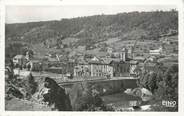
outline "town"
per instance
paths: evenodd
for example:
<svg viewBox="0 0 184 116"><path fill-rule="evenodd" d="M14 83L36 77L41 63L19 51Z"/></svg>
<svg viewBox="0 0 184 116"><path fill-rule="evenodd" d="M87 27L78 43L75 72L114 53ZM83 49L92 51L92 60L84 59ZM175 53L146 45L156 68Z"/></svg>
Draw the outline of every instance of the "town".
<svg viewBox="0 0 184 116"><path fill-rule="evenodd" d="M173 64L178 64L178 41L175 40L177 32L174 31L165 37L161 37L161 41L154 44L144 45L136 44L140 41L134 41L134 43L127 44L127 46L122 48L122 50L117 51L109 46L106 51L107 52L105 56L96 56L92 54L85 54L79 52L77 55L77 59L66 59L69 61L64 61L56 54L51 54L45 55L46 57L42 59L39 59L34 56L34 52L31 50L27 50L26 55L18 54L12 58L13 64L17 70L17 74L18 73L29 71L42 73L44 72L60 74L61 78L65 77L70 80L71 79L100 79L121 77L124 78L139 78L141 72L143 71L150 72L156 70L156 65L161 64L166 67Z"/></svg>
<svg viewBox="0 0 184 116"><path fill-rule="evenodd" d="M133 28L130 26L128 31L118 30L110 24L104 27L102 22L99 23L99 20L103 20L103 15L101 16L93 16L89 18L99 19L95 23L96 27L92 27L86 23L79 31L71 33L75 28L73 27L79 28L81 25L74 22L82 19L87 21L90 19L81 18L71 19L63 19L64 24L67 24L67 21L72 21L73 26L69 25L66 30L71 30L70 34L63 29L62 32L55 32L52 26L57 29L57 22L48 22L51 26L49 27L45 26L47 22L39 24L40 26L32 28L29 23L24 26L16 27L17 24L7 25L6 39L5 68L5 88L6 94L5 98L6 104L5 110L40 110L79 111L156 111L160 108L164 111L177 111L177 106L173 109L166 108L161 106L162 100L172 99L177 102L177 89L168 89L169 87L178 88L178 31L175 24L171 24L167 27L164 23L159 32L154 26L150 26L150 32L146 32L144 25L142 26L136 26L139 24L133 24ZM176 22L175 18L177 13L178 12L174 10L166 12L154 12L142 13L134 12L129 14L140 16L140 20L146 20L143 18L151 14L156 16L159 15L165 17L164 15L168 16L169 23ZM128 17L129 13L127 14L122 14L122 17ZM16 106L12 104L13 100L17 103ZM157 23L157 19L153 19L156 25ZM23 28L26 28L19 32L15 32ZM23 104L30 104L27 106L20 106ZM11 26L18 28L16 31ZM174 21L169 22L173 18ZM73 30L68 27L74 28ZM62 22L60 28L62 28ZM29 31L23 31L27 29Z"/></svg>

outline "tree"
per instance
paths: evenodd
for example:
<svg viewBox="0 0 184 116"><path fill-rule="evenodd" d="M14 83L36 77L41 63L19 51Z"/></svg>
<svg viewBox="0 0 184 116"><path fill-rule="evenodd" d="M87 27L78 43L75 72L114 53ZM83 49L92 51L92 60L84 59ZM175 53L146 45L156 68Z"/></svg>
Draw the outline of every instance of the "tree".
<svg viewBox="0 0 184 116"><path fill-rule="evenodd" d="M154 92L157 88L157 81L156 77L157 79L157 74L155 73L151 73L148 79L148 83L147 81L148 86L147 84L149 90L153 93L154 93Z"/></svg>
<svg viewBox="0 0 184 116"><path fill-rule="evenodd" d="M178 98L178 65L171 65L173 66L169 67L164 75L164 81L166 89L165 93L163 97L170 100L176 100L177 102Z"/></svg>
<svg viewBox="0 0 184 116"><path fill-rule="evenodd" d="M150 72L146 73L140 77L140 79L138 85L141 87L143 87L149 90L153 93L154 93L154 92L157 88L157 73L153 72Z"/></svg>
<svg viewBox="0 0 184 116"><path fill-rule="evenodd" d="M102 100L99 94L99 93L96 88L95 85L92 84L87 82L83 82L79 84L75 84L72 88L70 96L71 94L71 102L73 109L73 110L78 111L95 111L99 110L103 111L106 110L104 111L110 110L109 108L104 105Z"/></svg>
<svg viewBox="0 0 184 116"><path fill-rule="evenodd" d="M172 108L166 107L162 107L161 111L177 111L178 109L178 65L174 65L170 66L162 76L163 76L163 79L159 80L158 78L157 81L158 81L157 84L158 88L155 93L155 96L156 100L160 100L160 101L164 100L169 101L175 101L177 103L176 107ZM157 107L153 107L153 108L158 109Z"/></svg>
<svg viewBox="0 0 184 116"><path fill-rule="evenodd" d="M33 77L31 73L26 77L25 82L25 87L27 94L27 96L28 100L31 96L32 95L36 92L38 85L36 81L35 83L35 78Z"/></svg>

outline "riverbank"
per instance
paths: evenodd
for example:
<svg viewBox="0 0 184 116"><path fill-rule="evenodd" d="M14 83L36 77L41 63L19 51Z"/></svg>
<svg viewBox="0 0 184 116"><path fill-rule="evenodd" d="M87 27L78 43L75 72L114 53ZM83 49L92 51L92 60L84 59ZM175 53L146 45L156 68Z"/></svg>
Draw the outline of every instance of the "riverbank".
<svg viewBox="0 0 184 116"><path fill-rule="evenodd" d="M105 104L105 105L109 105L113 107L116 111L149 111L151 110L151 106L150 104L146 104L141 106L140 107L135 109L132 107L132 103L136 101L139 102L141 102L141 98L126 94L127 93L120 92L120 93L109 95L103 96L101 97L103 100Z"/></svg>

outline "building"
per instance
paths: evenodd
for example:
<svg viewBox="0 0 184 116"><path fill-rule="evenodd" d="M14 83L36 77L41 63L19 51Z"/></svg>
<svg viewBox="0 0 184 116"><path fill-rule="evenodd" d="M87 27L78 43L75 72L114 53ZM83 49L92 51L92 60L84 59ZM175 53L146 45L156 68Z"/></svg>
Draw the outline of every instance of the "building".
<svg viewBox="0 0 184 116"><path fill-rule="evenodd" d="M124 47L120 53L119 51L119 57L117 58L111 58L107 59L109 60L105 59L106 62L108 61L110 66L114 67L113 68L113 77L122 77L133 76L137 76L138 74L139 69L138 68L138 61L136 60L132 60L129 58L128 57L128 50L125 48ZM141 61L144 60L141 56L141 60L140 58ZM107 64L109 64L107 63L105 63Z"/></svg>
<svg viewBox="0 0 184 116"><path fill-rule="evenodd" d="M146 58L144 62L157 62L158 58L159 57L154 56L150 56Z"/></svg>
<svg viewBox="0 0 184 116"><path fill-rule="evenodd" d="M63 65L61 67L64 69L62 70L63 74L73 74L74 68L76 65L77 67L77 63L74 61L69 61L61 64Z"/></svg>
<svg viewBox="0 0 184 116"><path fill-rule="evenodd" d="M107 53L112 54L113 52L113 48L109 48L111 47L107 48Z"/></svg>
<svg viewBox="0 0 184 116"><path fill-rule="evenodd" d="M130 76L129 75L129 70L130 66L129 62L121 60L113 60L108 64L113 67L113 77Z"/></svg>
<svg viewBox="0 0 184 116"><path fill-rule="evenodd" d="M27 69L33 71L42 71L43 70L42 63L38 60L33 60L29 61L26 65Z"/></svg>
<svg viewBox="0 0 184 116"><path fill-rule="evenodd" d="M108 77L113 77L113 67L108 64L107 64L102 60L96 57L93 58L89 61L78 62L80 63L76 66L75 65L74 72L74 76L79 77L105 77L110 76Z"/></svg>
<svg viewBox="0 0 184 116"><path fill-rule="evenodd" d="M141 56L137 56L133 58L135 60L139 62L143 62L147 59Z"/></svg>
<svg viewBox="0 0 184 116"><path fill-rule="evenodd" d="M87 62L83 60L82 62L82 60L77 64L79 65L74 66L74 76L77 77L91 76L90 72L90 68L88 63Z"/></svg>
<svg viewBox="0 0 184 116"><path fill-rule="evenodd" d="M108 64L107 64L102 61L90 61L89 63L91 75L93 77L107 77L105 76L113 77L113 67Z"/></svg>
<svg viewBox="0 0 184 116"><path fill-rule="evenodd" d="M54 66L47 68L46 71L49 72L58 74L62 74L62 69L63 71L62 67L55 67Z"/></svg>
<svg viewBox="0 0 184 116"><path fill-rule="evenodd" d="M128 49L124 48L120 51L117 51L110 54L111 56L111 58L115 58L120 59L124 61L128 60L129 59L128 56Z"/></svg>
<svg viewBox="0 0 184 116"><path fill-rule="evenodd" d="M128 57L128 50L125 48L123 48L120 54L120 60L127 61Z"/></svg>
<svg viewBox="0 0 184 116"><path fill-rule="evenodd" d="M27 62L27 61L24 55L15 55L17 56L13 57L13 63L16 68L16 66L20 66L23 67L21 66Z"/></svg>
<svg viewBox="0 0 184 116"><path fill-rule="evenodd" d="M82 60L81 61L83 62L79 62L79 63L74 69L74 76L79 77L86 77L84 76L91 77L108 77L106 76L113 77L121 77L136 76L138 75L138 71L140 71L138 67L138 61L129 59L128 56L128 50L125 48L123 48L121 52L116 52L118 53L118 57L116 58L106 58L102 59L97 57L94 57L88 61ZM145 59L140 59L143 60Z"/></svg>
<svg viewBox="0 0 184 116"><path fill-rule="evenodd" d="M158 48L160 49L150 50L149 53L151 55L161 55L162 51L162 47Z"/></svg>
<svg viewBox="0 0 184 116"><path fill-rule="evenodd" d="M132 60L128 63L130 63L130 67L129 74L131 76L137 76L137 68L139 63L137 62L139 61Z"/></svg>
<svg viewBox="0 0 184 116"><path fill-rule="evenodd" d="M33 59L33 54L34 54L32 50L28 50L26 53L26 54L25 58L29 61Z"/></svg>

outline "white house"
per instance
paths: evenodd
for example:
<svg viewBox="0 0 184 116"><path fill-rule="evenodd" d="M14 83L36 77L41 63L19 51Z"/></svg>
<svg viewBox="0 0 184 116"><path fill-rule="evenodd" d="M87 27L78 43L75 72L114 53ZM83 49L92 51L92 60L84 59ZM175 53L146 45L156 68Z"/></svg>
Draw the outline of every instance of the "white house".
<svg viewBox="0 0 184 116"><path fill-rule="evenodd" d="M152 55L160 55L161 54L163 50L162 51L162 47L158 48L160 49L152 50L151 50L148 52Z"/></svg>
<svg viewBox="0 0 184 116"><path fill-rule="evenodd" d="M17 56L13 57L13 62L15 66L17 66L15 65L22 66L25 62L26 64L26 59L24 55L15 55Z"/></svg>

